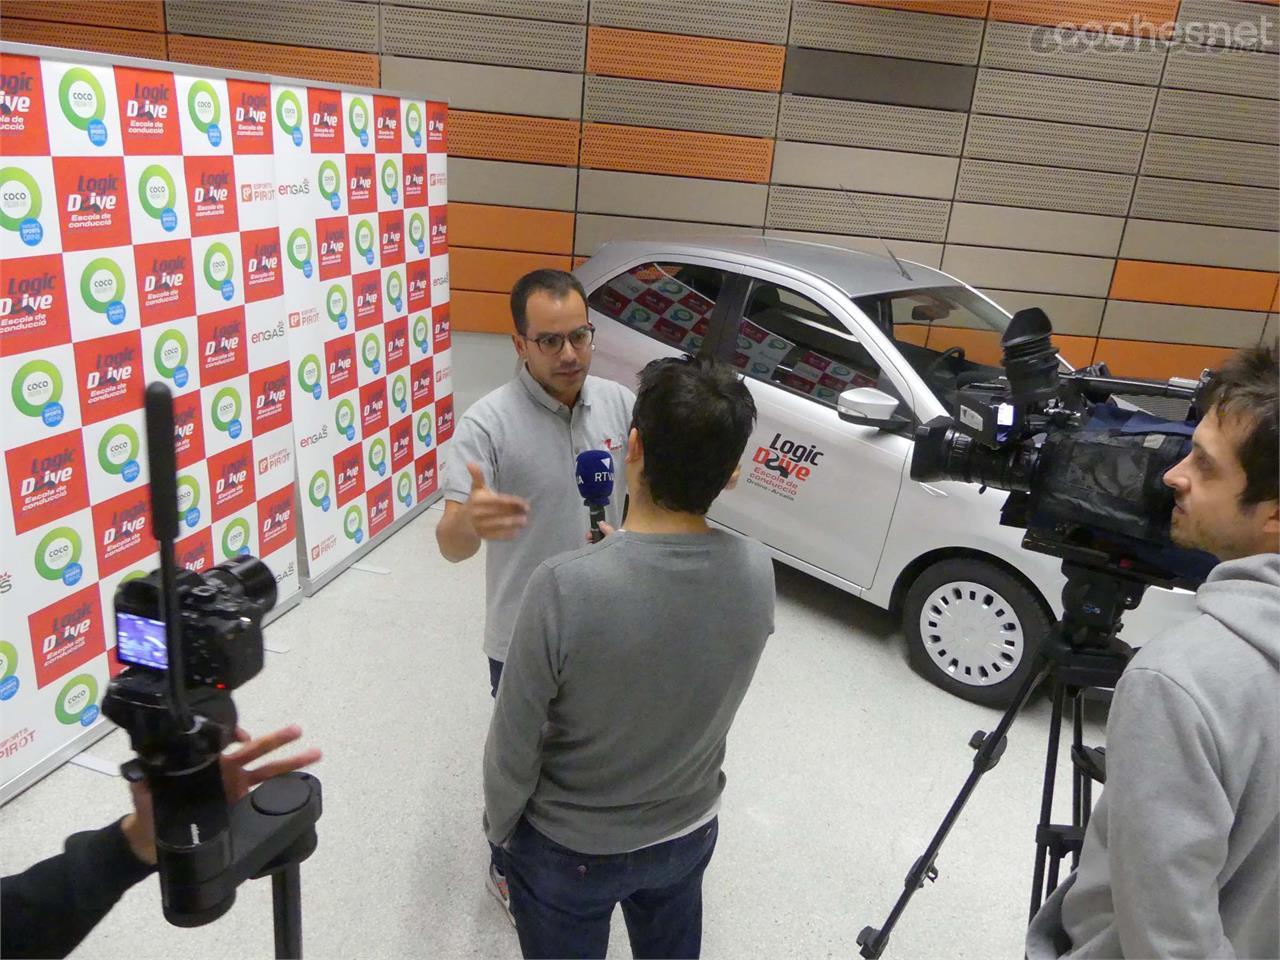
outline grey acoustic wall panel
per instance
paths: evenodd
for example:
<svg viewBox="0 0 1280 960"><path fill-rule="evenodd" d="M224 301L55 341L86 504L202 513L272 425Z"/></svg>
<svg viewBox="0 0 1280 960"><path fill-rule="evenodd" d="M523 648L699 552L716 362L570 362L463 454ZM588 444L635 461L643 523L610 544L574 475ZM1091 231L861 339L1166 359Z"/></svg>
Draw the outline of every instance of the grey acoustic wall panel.
<svg viewBox="0 0 1280 960"><path fill-rule="evenodd" d="M954 158L785 141L778 141L775 146L772 180L777 183L845 189L859 191L951 199L954 191L958 161Z"/></svg>
<svg viewBox="0 0 1280 960"><path fill-rule="evenodd" d="M1138 218L1245 228L1269 231L1280 229L1280 217L1277 212L1280 192L1261 188L1208 183L1141 176L1138 181L1134 196L1131 215Z"/></svg>
<svg viewBox="0 0 1280 960"><path fill-rule="evenodd" d="M604 243L613 240L649 239L689 239L703 236L742 235L760 236L762 232L761 228L625 217L580 213L576 218L574 253L580 256L590 256Z"/></svg>
<svg viewBox="0 0 1280 960"><path fill-rule="evenodd" d="M973 101L973 112L1072 123L1087 119L1091 124L1144 131L1148 127L1156 94L1155 88L1075 78L1066 78L983 68L979 70Z"/></svg>
<svg viewBox="0 0 1280 960"><path fill-rule="evenodd" d="M774 136L778 107L778 93L594 76L587 76L582 118L589 121L700 131L767 138Z"/></svg>
<svg viewBox="0 0 1280 960"><path fill-rule="evenodd" d="M1163 86L1273 99L1280 97L1280 68L1273 54L1235 50L1209 49L1179 44L1170 49L1163 81Z"/></svg>
<svg viewBox="0 0 1280 960"><path fill-rule="evenodd" d="M1178 22L1187 32L1187 40L1191 42L1274 52L1280 48L1280 19L1273 3L1243 3L1238 0L1180 0Z"/></svg>
<svg viewBox="0 0 1280 960"><path fill-rule="evenodd" d="M472 14L493 15L576 23L586 23L587 0L378 0L385 5L426 7Z"/></svg>
<svg viewBox="0 0 1280 960"><path fill-rule="evenodd" d="M770 228L849 234L873 235L936 242L944 241L950 203L945 201L789 186L770 187L768 212L765 225Z"/></svg>
<svg viewBox="0 0 1280 960"><path fill-rule="evenodd" d="M382 85L386 88L449 101L451 108L458 109L578 120L581 109L583 76L579 74L389 56L382 56Z"/></svg>
<svg viewBox="0 0 1280 960"><path fill-rule="evenodd" d="M940 109L965 111L970 108L976 72L975 67L923 62L830 51L805 49L792 46L787 51L783 85L783 92L825 97Z"/></svg>
<svg viewBox="0 0 1280 960"><path fill-rule="evenodd" d="M1280 234L1266 231L1135 219L1130 219L1126 225L1119 256L1128 259L1175 262L1269 271L1280 269Z"/></svg>
<svg viewBox="0 0 1280 960"><path fill-rule="evenodd" d="M981 58L981 66L1064 76L1142 84L1154 86L1159 84L1165 56L1165 46L1147 43L1138 44L1131 40L1121 42L1104 34L1080 32L1059 34L1055 27L1000 22L992 20L987 23Z"/></svg>
<svg viewBox="0 0 1280 960"><path fill-rule="evenodd" d="M1152 130L1177 134L1198 135L1211 131L1215 138L1275 144L1280 142L1280 101L1165 88L1160 91L1152 122Z"/></svg>
<svg viewBox="0 0 1280 960"><path fill-rule="evenodd" d="M1280 343L1280 315L1273 313L1268 315L1267 322L1260 340L1262 345Z"/></svg>
<svg viewBox="0 0 1280 960"><path fill-rule="evenodd" d="M1072 168L1137 174L1146 135L1141 131L1052 123L1019 118L973 115L970 120L963 153L974 158Z"/></svg>
<svg viewBox="0 0 1280 960"><path fill-rule="evenodd" d="M848 235L777 229L765 229L766 236L820 243L874 255L887 257L886 246L893 251L893 255L905 262L923 264L940 270L944 246L939 243L928 243L908 240Z"/></svg>
<svg viewBox="0 0 1280 960"><path fill-rule="evenodd" d="M789 94L783 96L777 126L777 139L957 156L962 151L966 117L964 113L804 96Z"/></svg>
<svg viewBox="0 0 1280 960"><path fill-rule="evenodd" d="M960 64L977 64L984 22L980 19L953 17L828 2L824 0L794 0L789 43L793 46Z"/></svg>
<svg viewBox="0 0 1280 960"><path fill-rule="evenodd" d="M1112 257L1118 252L1125 223L1123 217L1111 217L1004 206L994 206L958 202L953 205L947 235L948 242L963 244Z"/></svg>
<svg viewBox="0 0 1280 960"><path fill-rule="evenodd" d="M1266 319L1266 313L1233 310L1112 300L1108 302L1104 316L1101 335L1109 338L1151 341L1159 343L1186 343L1235 348L1258 344Z"/></svg>
<svg viewBox="0 0 1280 960"><path fill-rule="evenodd" d="M1156 176L1267 187L1280 185L1280 151L1272 144L1256 144L1163 134L1151 134L1143 160L1142 173Z"/></svg>
<svg viewBox="0 0 1280 960"><path fill-rule="evenodd" d="M255 0L167 0L165 6L167 30L172 33L348 50L375 52L379 49L378 25L379 9L376 5L355 4L338 0L275 0L267 7Z"/></svg>
<svg viewBox="0 0 1280 960"><path fill-rule="evenodd" d="M384 6L380 8L382 51L387 54L572 72L584 69L586 26L390 6Z"/></svg>
<svg viewBox="0 0 1280 960"><path fill-rule="evenodd" d="M956 200L979 203L998 204L1124 217L1127 212L1134 181L1132 176L1097 172L1079 171L966 159L962 161L956 192Z"/></svg>
<svg viewBox="0 0 1280 960"><path fill-rule="evenodd" d="M943 258L943 270L979 287L1091 297L1105 297L1110 285L1114 261L1107 259L964 246L948 244Z"/></svg>
<svg viewBox="0 0 1280 960"><path fill-rule="evenodd" d="M590 7L590 23L606 26L640 30L726 38L779 44L786 43L790 1L786 0L703 0L693 3L683 0L592 0Z"/></svg>
<svg viewBox="0 0 1280 960"><path fill-rule="evenodd" d="M577 168L450 157L448 161L449 199L453 201L571 211L575 209L578 172Z"/></svg>
<svg viewBox="0 0 1280 960"><path fill-rule="evenodd" d="M649 219L668 219L742 225L758 227L764 222L768 190L767 185L583 169L580 174L577 208L582 212L641 217Z"/></svg>
<svg viewBox="0 0 1280 960"><path fill-rule="evenodd" d="M1099 330L1106 301L1102 299L979 287L982 292L1010 313L1029 307L1041 307L1050 317L1054 333L1079 336L1097 336Z"/></svg>

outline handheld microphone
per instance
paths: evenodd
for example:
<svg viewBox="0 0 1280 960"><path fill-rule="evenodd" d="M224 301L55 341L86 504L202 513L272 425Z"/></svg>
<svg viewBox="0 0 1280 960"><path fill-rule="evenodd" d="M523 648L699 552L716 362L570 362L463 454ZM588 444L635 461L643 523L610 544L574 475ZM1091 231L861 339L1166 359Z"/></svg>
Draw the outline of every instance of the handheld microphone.
<svg viewBox="0 0 1280 960"><path fill-rule="evenodd" d="M575 477L579 491L589 511L591 526L591 543L597 543L605 536L599 527L605 518L604 508L609 505L614 483L614 470L612 457L608 452L599 450L588 450L577 455Z"/></svg>

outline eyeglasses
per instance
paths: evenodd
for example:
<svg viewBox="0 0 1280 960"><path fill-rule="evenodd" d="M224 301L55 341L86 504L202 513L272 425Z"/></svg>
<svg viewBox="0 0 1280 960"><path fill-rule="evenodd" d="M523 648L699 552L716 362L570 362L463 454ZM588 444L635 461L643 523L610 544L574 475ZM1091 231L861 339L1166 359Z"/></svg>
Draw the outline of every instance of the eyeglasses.
<svg viewBox="0 0 1280 960"><path fill-rule="evenodd" d="M556 356L562 352L566 339L575 351L583 350L592 343L595 329L592 324L587 324L572 331L568 334L544 334L537 337L530 337L522 335L523 339L529 340L537 344L545 355Z"/></svg>

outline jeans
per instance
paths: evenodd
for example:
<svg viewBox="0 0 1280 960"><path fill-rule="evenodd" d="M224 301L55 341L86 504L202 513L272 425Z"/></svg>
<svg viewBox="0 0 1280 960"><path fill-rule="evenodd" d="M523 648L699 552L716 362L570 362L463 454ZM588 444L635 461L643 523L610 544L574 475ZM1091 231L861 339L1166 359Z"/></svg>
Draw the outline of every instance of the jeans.
<svg viewBox="0 0 1280 960"><path fill-rule="evenodd" d="M488 660L490 673L491 695L495 699L503 668L503 662L490 658ZM491 854L491 866L501 875L505 875L505 868L501 849L490 842Z"/></svg>
<svg viewBox="0 0 1280 960"><path fill-rule="evenodd" d="M702 878L713 854L718 834L718 819L714 819L686 836L628 853L605 855L580 854L551 841L522 818L506 849L507 880L522 953L525 958L603 958L606 954L613 908L621 902L634 958L696 958L700 954L702 930Z"/></svg>

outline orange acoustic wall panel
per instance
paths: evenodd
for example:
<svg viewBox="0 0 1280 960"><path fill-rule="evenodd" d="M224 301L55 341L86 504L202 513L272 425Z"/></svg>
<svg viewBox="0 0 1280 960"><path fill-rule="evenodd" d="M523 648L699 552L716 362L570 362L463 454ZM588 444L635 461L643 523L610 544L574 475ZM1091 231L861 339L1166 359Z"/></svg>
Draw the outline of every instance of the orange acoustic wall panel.
<svg viewBox="0 0 1280 960"><path fill-rule="evenodd" d="M50 21L163 33L166 27L163 0L127 0L123 2L108 2L104 0L6 0L2 5L4 17L9 18Z"/></svg>
<svg viewBox="0 0 1280 960"><path fill-rule="evenodd" d="M1262 311L1268 310L1276 291L1277 274L1269 272L1128 260L1118 260L1109 295L1114 299L1183 305Z"/></svg>
<svg viewBox="0 0 1280 960"><path fill-rule="evenodd" d="M1145 2L1125 2L1121 0L990 0L989 19L1034 24L1054 25L1069 23L1080 27L1090 24L1110 26L1114 24L1117 31L1130 33L1135 23L1153 25L1146 30L1157 29L1177 19L1179 0L1149 0Z"/></svg>
<svg viewBox="0 0 1280 960"><path fill-rule="evenodd" d="M500 293L452 290L450 296L450 321L454 331L502 334L514 334L514 328L510 313L508 296Z"/></svg>
<svg viewBox="0 0 1280 960"><path fill-rule="evenodd" d="M1203 369L1217 367L1234 352L1232 349L1179 344L1156 344L1148 342L1099 338L1094 357L1095 362L1106 362L1113 375L1148 378L1162 380L1173 376L1197 378Z"/></svg>
<svg viewBox="0 0 1280 960"><path fill-rule="evenodd" d="M5 9L6 16L0 17L0 40L78 49L110 54L162 60L166 59L166 34L44 21L12 19Z"/></svg>
<svg viewBox="0 0 1280 960"><path fill-rule="evenodd" d="M324 82L377 88L380 84L380 61L377 55L332 50L169 34L169 60L244 71L310 79Z"/></svg>
<svg viewBox="0 0 1280 960"><path fill-rule="evenodd" d="M976 18L986 18L988 5L987 0L838 0L853 5L871 6L904 10L914 12L922 12Z"/></svg>
<svg viewBox="0 0 1280 960"><path fill-rule="evenodd" d="M451 289L460 290L494 292L506 294L520 277L533 270L547 268L570 270L572 265L570 256L458 247L455 243L449 249L449 268Z"/></svg>
<svg viewBox="0 0 1280 960"><path fill-rule="evenodd" d="M579 125L577 121L519 116L493 113L450 110L448 116L449 152L451 156L569 166L578 164L578 143Z"/></svg>
<svg viewBox="0 0 1280 960"><path fill-rule="evenodd" d="M588 31L587 73L592 74L767 91L780 91L785 59L785 47L769 44L691 37L592 26Z"/></svg>
<svg viewBox="0 0 1280 960"><path fill-rule="evenodd" d="M472 247L501 250L571 255L573 246L574 214L570 212L466 203L450 202L449 207L449 237L451 246Z"/></svg>
<svg viewBox="0 0 1280 960"><path fill-rule="evenodd" d="M774 141L767 139L586 122L583 129L582 166L588 168L765 183L769 181ZM450 147L454 141L450 129Z"/></svg>

